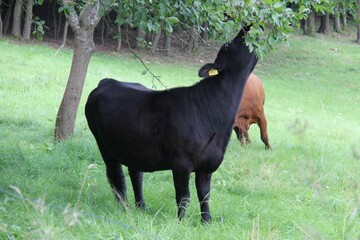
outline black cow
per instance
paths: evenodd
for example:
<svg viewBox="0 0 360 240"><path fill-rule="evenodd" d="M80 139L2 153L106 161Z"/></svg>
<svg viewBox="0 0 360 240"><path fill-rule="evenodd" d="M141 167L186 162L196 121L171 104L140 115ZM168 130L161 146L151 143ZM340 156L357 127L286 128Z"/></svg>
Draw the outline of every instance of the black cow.
<svg viewBox="0 0 360 240"><path fill-rule="evenodd" d="M116 198L120 201L126 201L126 186L122 166L127 166L134 190L136 205L141 208L146 208L142 193L142 186L143 172L150 172L162 170L172 170L175 188L179 220L185 215L185 209L190 202L189 181L190 174L194 171L198 198L200 202L202 222L212 220L209 212L210 182L212 173L217 170L222 161L231 134L235 116L244 87L246 81L257 63L257 59L254 53L249 51L244 42L244 35L248 29L242 29L238 35L231 41L222 46L214 63L208 63L199 70L199 76L205 78L193 86L176 88L160 91L151 90L138 83L127 83L109 79L102 79L97 88L92 91L87 100L85 111L89 127L95 138L106 166L107 176Z"/></svg>

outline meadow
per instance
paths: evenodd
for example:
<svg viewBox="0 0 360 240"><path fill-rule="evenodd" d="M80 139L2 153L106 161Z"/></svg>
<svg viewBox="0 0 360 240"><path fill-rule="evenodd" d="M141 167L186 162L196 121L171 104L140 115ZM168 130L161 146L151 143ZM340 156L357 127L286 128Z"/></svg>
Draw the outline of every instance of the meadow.
<svg viewBox="0 0 360 240"><path fill-rule="evenodd" d="M125 81L135 81L151 87L164 88L148 74L142 75L144 69L140 61L128 54L113 54L97 53L92 57L77 117L75 135L67 141L55 143L53 139L55 119L67 80L72 58L71 50L59 50L43 45L26 45L6 39L0 39L0 239L360 239L360 70L360 47L346 38L333 36L310 37L295 35L290 38L290 47L280 46L257 65L255 72L263 81L266 93L265 110L268 122L269 140L273 150L267 152L260 139L258 126L253 125L250 129L251 144L242 148L233 133L222 166L213 174L211 191L210 210L213 216L213 222L205 225L200 223L200 212L194 184L194 175L190 181L192 201L182 222L177 221L174 189L170 170L144 174L144 195L148 209L143 212L135 208L131 184L127 174L128 197L130 203L126 211L116 202L107 182L104 165L93 137L88 128L84 114L84 105L88 95L101 78L110 77ZM188 86L198 81L197 72L203 63L193 61L189 62L167 58L149 58L144 60L153 73L161 77L161 81L168 86ZM208 63L214 59L201 59Z"/></svg>

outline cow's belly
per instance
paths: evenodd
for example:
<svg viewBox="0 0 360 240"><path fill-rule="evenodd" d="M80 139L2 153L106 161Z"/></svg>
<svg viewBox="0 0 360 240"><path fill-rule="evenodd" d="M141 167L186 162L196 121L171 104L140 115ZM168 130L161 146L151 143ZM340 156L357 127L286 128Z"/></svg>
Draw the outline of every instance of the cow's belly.
<svg viewBox="0 0 360 240"><path fill-rule="evenodd" d="M139 171L148 172L158 171L163 170L170 169L170 165L168 161L164 156L161 149L158 148L161 146L157 146L152 143L143 143L140 145L137 143L128 142L124 143L119 141L108 145L110 153L114 159L121 164Z"/></svg>

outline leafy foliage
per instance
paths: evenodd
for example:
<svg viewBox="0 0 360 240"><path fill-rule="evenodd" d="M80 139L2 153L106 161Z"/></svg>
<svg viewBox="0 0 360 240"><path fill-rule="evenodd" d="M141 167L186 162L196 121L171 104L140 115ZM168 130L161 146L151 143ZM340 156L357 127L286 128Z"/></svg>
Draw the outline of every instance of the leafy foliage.
<svg viewBox="0 0 360 240"><path fill-rule="evenodd" d="M34 30L32 33L37 39L37 40L41 41L43 38L44 33L45 35L44 27L45 29L45 21L41 20L40 19L39 17L35 16L33 20L33 21L35 25Z"/></svg>
<svg viewBox="0 0 360 240"><path fill-rule="evenodd" d="M105 15L106 11L112 10L116 11L116 19L115 23L120 26L127 25L133 28L139 27L146 34L164 32L168 35L181 30L195 29L198 34L207 31L210 38L225 40L230 39L233 34L246 24L252 26L251 30L247 35L245 40L251 50L255 50L259 57L263 57L279 43L286 42L294 27L299 26L300 20L305 19L310 11L314 11L317 13L328 13L339 14L344 11L356 17L356 0L339 0L335 1L319 0L202 0L99 0L101 4L101 15ZM75 9L78 11L84 6L85 0L75 1ZM58 11L63 11L68 15L70 6L64 5Z"/></svg>
<svg viewBox="0 0 360 240"><path fill-rule="evenodd" d="M158 32L162 30L169 34L179 29L186 29L195 28L198 33L207 31L210 37L223 40L230 38L232 34L245 24L252 25L253 27L245 39L251 50L255 50L260 57L264 56L269 49L274 49L276 44L287 40L295 25L309 12L309 8L313 4L304 4L312 1L304 1L296 12L287 6L286 1L274 0L257 1L251 0L233 0L229 1L219 0L170 0L166 1L154 0L128 0L120 2L116 1L112 4L116 6L117 16L116 23L120 25L127 24L133 27L139 27L146 33ZM202 27L205 22L207 27Z"/></svg>

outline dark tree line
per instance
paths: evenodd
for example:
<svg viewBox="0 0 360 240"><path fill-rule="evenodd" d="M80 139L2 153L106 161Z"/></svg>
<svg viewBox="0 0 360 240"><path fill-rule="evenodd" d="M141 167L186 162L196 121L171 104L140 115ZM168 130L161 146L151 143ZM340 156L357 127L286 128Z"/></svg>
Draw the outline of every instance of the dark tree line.
<svg viewBox="0 0 360 240"><path fill-rule="evenodd" d="M156 3L144 1L129 1L122 1L123 4L116 7L111 7L101 15L100 23L96 26L94 34L95 44L110 45L119 52L122 47L141 47L148 47L152 53L158 50L162 50L168 54L171 50L172 42L178 40L179 45L189 50L196 49L202 41L206 41L208 37L217 37L218 33L214 31L209 31L209 21L204 20L209 16L204 15L195 21L188 20L193 15L171 18L176 15L174 11L175 7L171 1L163 1L171 4L167 5L158 3L159 7L153 7ZM68 23L65 16L66 8L61 1L37 0L0 0L0 36L9 34L23 40L28 40L32 38L61 40L64 46L67 39L73 39L74 35L72 31L68 31ZM307 7L309 11L308 17L302 21L301 25L305 34L313 35L317 32L326 34L333 30L340 33L346 29L349 20L359 21L358 7L360 4L353 0L343 0L330 3L309 4L304 1L303 5L297 4L291 4L291 8ZM172 22L180 19L183 24L174 27ZM181 31L185 32L179 40L179 36L172 33ZM317 30L315 22L320 22L320 26ZM153 11L145 11L151 7ZM233 30L229 26L227 30ZM200 18L204 19L202 23Z"/></svg>

